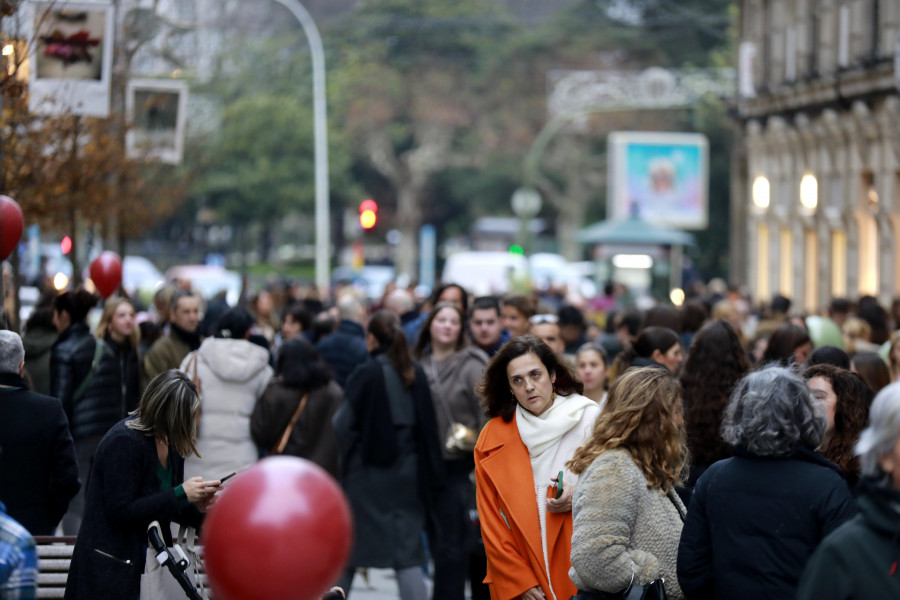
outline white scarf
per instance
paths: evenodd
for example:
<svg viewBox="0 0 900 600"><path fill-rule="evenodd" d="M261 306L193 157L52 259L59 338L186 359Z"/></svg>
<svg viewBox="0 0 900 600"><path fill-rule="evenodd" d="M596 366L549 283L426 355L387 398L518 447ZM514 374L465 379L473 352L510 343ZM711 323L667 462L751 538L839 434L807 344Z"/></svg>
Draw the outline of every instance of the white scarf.
<svg viewBox="0 0 900 600"><path fill-rule="evenodd" d="M597 403L579 394L573 394L569 396L559 396L554 400L552 405L540 415L534 415L517 403L516 412L516 423L521 439L526 446L532 460L539 459L547 451L553 449L563 436L580 422L584 409L590 406L596 407Z"/></svg>

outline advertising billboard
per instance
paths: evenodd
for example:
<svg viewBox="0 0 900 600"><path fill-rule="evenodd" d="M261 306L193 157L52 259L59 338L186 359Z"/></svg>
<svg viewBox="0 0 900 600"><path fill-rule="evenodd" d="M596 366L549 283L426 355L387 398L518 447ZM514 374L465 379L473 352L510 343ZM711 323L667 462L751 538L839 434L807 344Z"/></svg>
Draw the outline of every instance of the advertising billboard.
<svg viewBox="0 0 900 600"><path fill-rule="evenodd" d="M30 25L33 34L30 55L31 72L30 91L30 109L36 113L48 115L66 113L88 116L107 117L110 109L110 88L113 47L113 6L107 2L32 2L23 4L26 16L25 22Z"/></svg>
<svg viewBox="0 0 900 600"><path fill-rule="evenodd" d="M139 79L129 81L126 99L126 109L129 122L131 126L126 135L127 152L130 158L157 160L172 164L180 164L182 157L188 87L185 81Z"/></svg>
<svg viewBox="0 0 900 600"><path fill-rule="evenodd" d="M608 187L607 206L609 218L624 218L636 212L644 220L660 226L684 229L706 229L708 221L708 140L703 134L655 132L613 132L608 137Z"/></svg>

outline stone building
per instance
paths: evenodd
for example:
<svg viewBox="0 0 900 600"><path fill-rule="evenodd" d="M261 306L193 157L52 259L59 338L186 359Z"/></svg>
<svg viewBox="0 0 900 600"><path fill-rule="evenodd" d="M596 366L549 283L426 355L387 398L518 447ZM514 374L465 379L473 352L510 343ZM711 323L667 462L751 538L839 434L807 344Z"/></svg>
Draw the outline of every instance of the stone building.
<svg viewBox="0 0 900 600"><path fill-rule="evenodd" d="M812 311L825 307L832 296L853 298L871 293L885 302L900 294L900 105L895 57L900 39L900 0L741 0L737 95L735 103L738 133L732 160L732 279L746 283L758 299L767 300L776 292L793 298L795 308Z"/></svg>

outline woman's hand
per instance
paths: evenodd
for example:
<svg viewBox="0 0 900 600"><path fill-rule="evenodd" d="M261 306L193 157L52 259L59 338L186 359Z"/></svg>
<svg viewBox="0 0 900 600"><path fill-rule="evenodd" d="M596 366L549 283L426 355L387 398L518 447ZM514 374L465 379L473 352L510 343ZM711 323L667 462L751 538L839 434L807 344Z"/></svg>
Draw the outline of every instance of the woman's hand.
<svg viewBox="0 0 900 600"><path fill-rule="evenodd" d="M559 498L548 498L546 501L546 507L549 512L560 513L570 512L572 508L573 486L568 486L563 489L563 495ZM551 479L555 481L555 477Z"/></svg>
<svg viewBox="0 0 900 600"><path fill-rule="evenodd" d="M523 593L521 597L522 600L546 600L545 596L540 586L535 587L530 589Z"/></svg>
<svg viewBox="0 0 900 600"><path fill-rule="evenodd" d="M198 509L202 512L209 506L215 494L221 487L221 482L217 480L213 481L205 481L200 476L190 478L184 481L182 485L188 501L196 505Z"/></svg>

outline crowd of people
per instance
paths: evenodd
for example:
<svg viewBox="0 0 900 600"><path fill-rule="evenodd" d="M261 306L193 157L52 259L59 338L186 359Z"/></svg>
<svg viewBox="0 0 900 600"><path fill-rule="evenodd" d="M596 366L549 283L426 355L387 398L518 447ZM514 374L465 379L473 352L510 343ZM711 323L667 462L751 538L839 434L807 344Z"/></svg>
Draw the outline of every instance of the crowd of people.
<svg viewBox="0 0 900 600"><path fill-rule="evenodd" d="M683 305L635 309L618 286L608 286L603 296L580 304L543 294L474 297L449 281L423 299L392 285L376 303L350 289L338 289L329 301L294 297L283 288L264 290L240 307L197 296L188 284L161 288L149 309L119 296L106 300L92 329L98 298L81 288L55 295L28 320L21 334L0 330L0 557L17 556L17 569L0 570L5 586L34 587L36 563L30 535L78 535L65 597L138 597L150 521L198 526L228 476L275 452L312 460L342 483L354 516L355 532L350 560L339 584L345 591L365 568L394 568L401 599L459 600L505 599L557 600L613 597L634 586L664 587L670 598L900 598L900 525L900 302L886 311L874 298L834 299L824 315L803 315L780 295L756 312L736 289L700 290Z"/></svg>

